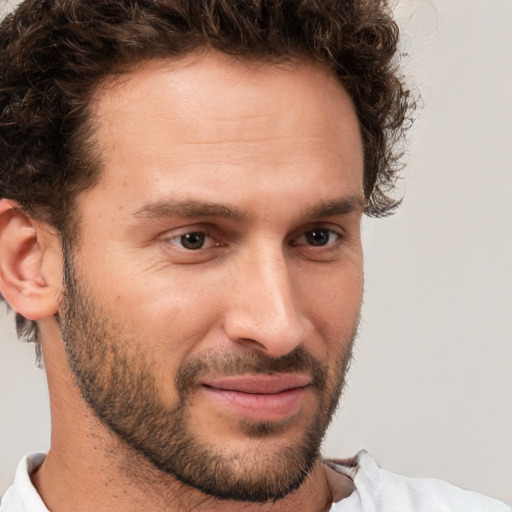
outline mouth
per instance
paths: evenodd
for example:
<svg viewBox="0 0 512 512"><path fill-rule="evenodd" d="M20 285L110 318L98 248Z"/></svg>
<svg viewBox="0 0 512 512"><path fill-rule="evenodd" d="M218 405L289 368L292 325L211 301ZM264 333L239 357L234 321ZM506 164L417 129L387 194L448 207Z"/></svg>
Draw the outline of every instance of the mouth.
<svg viewBox="0 0 512 512"><path fill-rule="evenodd" d="M201 388L209 397L215 401L218 407L245 418L260 421L274 421L286 419L299 412L306 393L312 382L312 377L302 374L251 375L247 374L220 378L204 379L201 383Z"/></svg>

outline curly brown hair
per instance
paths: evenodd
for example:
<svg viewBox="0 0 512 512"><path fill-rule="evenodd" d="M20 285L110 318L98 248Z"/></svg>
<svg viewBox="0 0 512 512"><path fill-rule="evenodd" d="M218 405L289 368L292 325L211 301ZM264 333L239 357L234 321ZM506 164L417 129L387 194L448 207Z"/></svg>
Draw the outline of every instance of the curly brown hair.
<svg viewBox="0 0 512 512"><path fill-rule="evenodd" d="M399 203L391 198L403 149L403 137L411 119L414 102L403 81L395 58L398 46L398 29L385 0L26 0L15 12L7 16L0 25L0 196L15 201L25 212L50 224L64 237L72 237L73 207L77 194L93 185L100 169L99 160L95 157L93 134L88 121L90 100L97 85L107 77L124 72L144 59L181 56L207 46L229 54L271 63L309 58L324 63L349 93L357 110L364 146L364 188L367 215L382 216L390 214ZM37 326L17 314L18 334L27 339L37 339Z"/></svg>

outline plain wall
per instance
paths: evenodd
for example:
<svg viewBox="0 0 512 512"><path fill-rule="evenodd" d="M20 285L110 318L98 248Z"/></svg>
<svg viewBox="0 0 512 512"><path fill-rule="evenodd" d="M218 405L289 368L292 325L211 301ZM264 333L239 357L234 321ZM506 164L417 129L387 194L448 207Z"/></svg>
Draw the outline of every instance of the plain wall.
<svg viewBox="0 0 512 512"><path fill-rule="evenodd" d="M405 196L403 206L393 218L364 222L366 281L363 320L345 395L324 445L325 456L346 457L365 447L382 466L407 475L436 477L512 502L512 200L512 127L512 30L512 2L508 0L402 0L395 9L404 35L403 50L409 54L407 69L421 90L424 106L412 133L403 185ZM47 449L49 443L49 409L44 372L35 368L33 347L16 342L12 318L0 315L0 495L10 483L18 460L27 451Z"/></svg>

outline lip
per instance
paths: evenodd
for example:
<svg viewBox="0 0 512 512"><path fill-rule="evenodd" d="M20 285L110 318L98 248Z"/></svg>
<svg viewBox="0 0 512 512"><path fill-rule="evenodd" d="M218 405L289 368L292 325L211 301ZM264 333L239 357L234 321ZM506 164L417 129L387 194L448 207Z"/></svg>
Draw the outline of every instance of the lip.
<svg viewBox="0 0 512 512"><path fill-rule="evenodd" d="M306 392L312 381L311 377L303 374L278 374L276 375L244 375L205 379L201 383L203 391L214 400L219 407L246 418L262 421L274 421L284 419L297 413L300 409Z"/></svg>

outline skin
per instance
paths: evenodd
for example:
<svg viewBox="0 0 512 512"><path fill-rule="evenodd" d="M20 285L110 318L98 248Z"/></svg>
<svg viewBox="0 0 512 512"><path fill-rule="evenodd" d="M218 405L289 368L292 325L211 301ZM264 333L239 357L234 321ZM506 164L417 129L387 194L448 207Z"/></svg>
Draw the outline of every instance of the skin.
<svg viewBox="0 0 512 512"><path fill-rule="evenodd" d="M98 183L78 197L80 235L73 256L73 265L84 288L93 296L95 304L131 336L126 350L138 354L151 364L161 400L171 408L177 400L174 378L182 362L212 354L260 354L277 359L301 347L327 367L331 384L340 370L333 364L349 354L361 304L363 277L360 225L363 206L363 156L357 118L347 93L322 66L309 62L275 66L241 61L213 52L171 61L148 61L116 81L105 82L93 99L94 128L102 158L102 173ZM32 480L51 511L70 510L284 510L324 510L333 501L323 465L318 462L299 488L273 505L216 501L162 473L128 448L96 418L79 393L67 363L61 333L55 317L61 303L63 261L56 234L45 225L16 212L3 200L0 209L5 238L23 223L25 238L12 248L25 246L25 258L0 258L13 263L2 271L2 293L18 312L39 322L49 385L52 416L51 450ZM189 403L188 427L199 439L213 446L227 446L250 462L262 451L280 451L302 436L319 399L308 387L301 395L297 407L271 420L287 425L265 439L249 436L241 426L244 415L211 399L205 388L197 385ZM183 248L183 234L206 232L205 245L196 251ZM327 233L328 244L320 246L309 243L314 229ZM351 493L351 484L341 478L337 500Z"/></svg>

